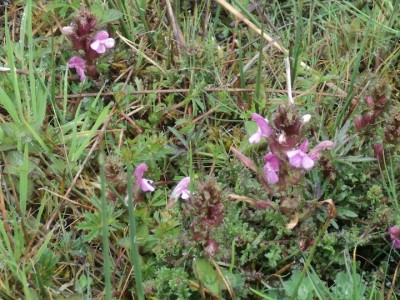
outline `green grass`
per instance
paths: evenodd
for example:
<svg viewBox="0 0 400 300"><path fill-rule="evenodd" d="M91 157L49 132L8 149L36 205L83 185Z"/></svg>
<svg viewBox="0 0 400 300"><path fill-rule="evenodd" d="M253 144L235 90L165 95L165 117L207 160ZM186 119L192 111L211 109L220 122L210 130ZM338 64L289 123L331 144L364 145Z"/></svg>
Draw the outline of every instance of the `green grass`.
<svg viewBox="0 0 400 300"><path fill-rule="evenodd" d="M223 0L173 1L114 0L110 1L14 1L0 18L1 59L0 94L0 299L286 299L396 299L400 297L398 276L400 251L391 247L388 228L400 224L399 187L400 66L399 29L400 4L394 0L376 1L302 0L272 1L252 7L253 2L232 0L230 9ZM295 104L287 114L292 121L306 114L312 114L311 122L300 126L300 142L309 139L311 149L322 140L333 140L333 149L322 152L316 166L309 171L295 169L285 162L285 152L280 153L280 185L269 185L264 173L265 155L272 150L270 141L252 145L247 141L257 128L251 117L255 112L267 118L273 127L279 108L288 105L287 76L284 62L288 55L290 59L290 80ZM84 54L74 50L70 39L60 32L61 27L70 25L81 5L88 8L100 19L96 30L106 29L117 44L95 60L99 76L80 82L67 64L71 56ZM133 169L145 162L149 169L143 176L154 181L156 189L151 193L134 192ZM166 208L172 189L184 176L190 176L191 200L178 199L173 207ZM356 117L373 115L376 119L358 132L353 124ZM368 96L386 97L386 104L369 107L363 99ZM378 163L372 147L380 142L385 148L384 160Z"/></svg>

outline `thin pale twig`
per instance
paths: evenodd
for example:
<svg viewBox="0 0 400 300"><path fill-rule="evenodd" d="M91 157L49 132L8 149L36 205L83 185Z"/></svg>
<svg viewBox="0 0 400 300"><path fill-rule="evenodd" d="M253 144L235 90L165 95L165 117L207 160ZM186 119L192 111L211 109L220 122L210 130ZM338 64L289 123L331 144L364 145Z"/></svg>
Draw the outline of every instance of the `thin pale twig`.
<svg viewBox="0 0 400 300"><path fill-rule="evenodd" d="M286 57L285 60L286 73L287 89L289 105L294 105L294 102L292 94L291 77L290 62L289 57Z"/></svg>
<svg viewBox="0 0 400 300"><path fill-rule="evenodd" d="M166 5L168 14L169 21L172 27L173 33L177 46L179 57L181 54L183 49L186 49L186 42L183 35L175 16L172 8L170 0L165 0Z"/></svg>

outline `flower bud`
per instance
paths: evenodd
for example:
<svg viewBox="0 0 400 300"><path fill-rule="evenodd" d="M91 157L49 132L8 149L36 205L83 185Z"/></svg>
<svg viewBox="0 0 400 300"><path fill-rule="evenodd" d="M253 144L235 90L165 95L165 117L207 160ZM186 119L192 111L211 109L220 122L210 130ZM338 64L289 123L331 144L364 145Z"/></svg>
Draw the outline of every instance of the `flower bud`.
<svg viewBox="0 0 400 300"><path fill-rule="evenodd" d="M375 105L375 102L372 96L370 95L369 95L364 98L366 105L367 103L368 108L373 109Z"/></svg>
<svg viewBox="0 0 400 300"><path fill-rule="evenodd" d="M365 122L363 117L361 116L357 116L354 121L354 123L356 131L360 131L366 126L366 122Z"/></svg>
<svg viewBox="0 0 400 300"><path fill-rule="evenodd" d="M301 119L302 123L304 124L310 121L310 120L312 116L309 114L304 115Z"/></svg>
<svg viewBox="0 0 400 300"><path fill-rule="evenodd" d="M74 33L74 28L71 26L66 26L61 28L61 32L66 35L70 35Z"/></svg>
<svg viewBox="0 0 400 300"><path fill-rule="evenodd" d="M374 151L374 154L377 159L379 163L383 162L384 154L384 148L382 144L380 143L375 143L373 147Z"/></svg>

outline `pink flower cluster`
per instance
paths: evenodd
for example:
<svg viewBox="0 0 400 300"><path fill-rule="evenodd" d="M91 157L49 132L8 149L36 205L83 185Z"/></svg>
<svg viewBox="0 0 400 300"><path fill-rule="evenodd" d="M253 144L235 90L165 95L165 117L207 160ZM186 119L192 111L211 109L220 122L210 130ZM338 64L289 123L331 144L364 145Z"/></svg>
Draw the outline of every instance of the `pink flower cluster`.
<svg viewBox="0 0 400 300"><path fill-rule="evenodd" d="M104 30L99 31L93 35L96 29L97 21L96 17L90 13L87 9L81 9L77 14L72 26L63 27L61 31L70 38L75 50L84 52L84 58L77 56L73 56L68 63L68 68L74 69L79 76L80 80L83 81L89 76L94 78L98 76L97 70L94 61L98 57L106 52L106 50L115 46L115 40L109 36L108 32Z"/></svg>
<svg viewBox="0 0 400 300"><path fill-rule="evenodd" d="M264 157L265 161L264 170L267 180L269 184L275 184L279 182L279 174L283 163L287 163L294 168L308 170L312 169L319 158L319 154L325 149L329 149L333 147L333 142L328 140L321 142L312 150L308 152L309 142L306 138L296 149L295 147L299 142L301 138L300 130L303 124L309 121L312 116L306 115L295 121L288 119L286 110L282 108L280 114L274 121L275 128L271 126L268 120L256 113L253 113L252 118L257 124L258 128L256 132L249 138L249 143L259 143L264 136L267 140L271 151ZM291 121L290 126L284 125Z"/></svg>
<svg viewBox="0 0 400 300"><path fill-rule="evenodd" d="M109 35L107 31L102 30L97 33L94 38L90 44L90 48L99 54L104 54L107 49L114 47L115 43L115 40L109 37ZM68 63L68 68L75 69L80 78L81 81L84 81L86 77L85 71L87 68L85 60L78 56L73 56Z"/></svg>

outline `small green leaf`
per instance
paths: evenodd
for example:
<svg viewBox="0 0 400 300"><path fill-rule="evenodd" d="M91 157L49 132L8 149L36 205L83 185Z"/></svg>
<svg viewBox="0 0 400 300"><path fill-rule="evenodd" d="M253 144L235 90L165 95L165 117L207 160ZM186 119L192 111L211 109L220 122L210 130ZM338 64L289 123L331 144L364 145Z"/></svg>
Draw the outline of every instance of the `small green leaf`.
<svg viewBox="0 0 400 300"><path fill-rule="evenodd" d="M195 267L198 278L205 286L206 288L210 290L213 294L218 295L220 290L220 283L217 272L216 272L211 264L211 263L204 259L199 258L195 260Z"/></svg>
<svg viewBox="0 0 400 300"><path fill-rule="evenodd" d="M115 9L108 9L110 10L106 10L101 17L99 23L99 25L102 24L115 21L121 18L122 17L122 13L119 11Z"/></svg>

